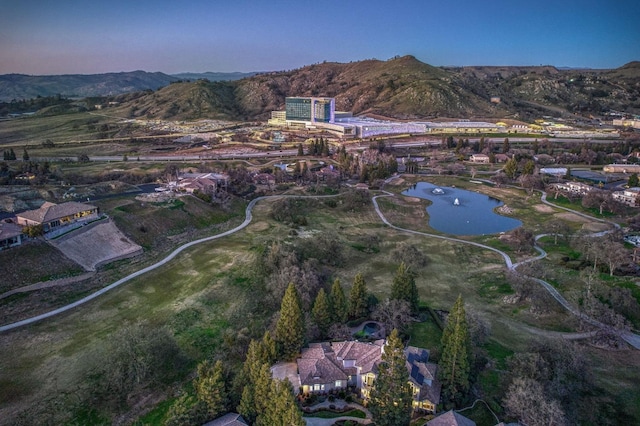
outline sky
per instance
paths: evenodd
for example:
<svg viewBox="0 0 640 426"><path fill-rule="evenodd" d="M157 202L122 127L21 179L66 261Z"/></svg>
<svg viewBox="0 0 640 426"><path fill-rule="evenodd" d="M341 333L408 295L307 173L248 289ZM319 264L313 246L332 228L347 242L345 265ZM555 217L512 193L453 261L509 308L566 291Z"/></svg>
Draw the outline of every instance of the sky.
<svg viewBox="0 0 640 426"><path fill-rule="evenodd" d="M179 1L153 0L0 0L0 74L17 73L37 75L62 74L88 74L140 70L173 74L183 72L240 72L289 70L320 62L348 62L374 58L384 60L397 56L412 55L421 61L436 66L491 65L552 65L560 67L614 68L640 58L640 6L637 0L493 0L489 1L473 0L206 0Z"/></svg>

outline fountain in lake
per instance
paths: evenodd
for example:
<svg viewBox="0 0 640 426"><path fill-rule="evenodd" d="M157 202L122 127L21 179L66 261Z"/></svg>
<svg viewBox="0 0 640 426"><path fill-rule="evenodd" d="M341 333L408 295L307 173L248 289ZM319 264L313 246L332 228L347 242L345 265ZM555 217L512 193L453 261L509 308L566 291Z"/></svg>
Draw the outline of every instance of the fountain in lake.
<svg viewBox="0 0 640 426"><path fill-rule="evenodd" d="M459 199L457 198L456 197L453 203L453 205L458 206L460 205Z"/></svg>

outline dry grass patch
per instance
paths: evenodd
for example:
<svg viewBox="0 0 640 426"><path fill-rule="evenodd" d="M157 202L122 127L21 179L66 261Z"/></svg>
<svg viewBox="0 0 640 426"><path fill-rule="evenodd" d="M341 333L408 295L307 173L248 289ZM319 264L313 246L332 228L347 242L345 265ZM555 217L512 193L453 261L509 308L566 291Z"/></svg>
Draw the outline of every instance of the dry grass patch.
<svg viewBox="0 0 640 426"><path fill-rule="evenodd" d="M558 218L569 222L582 223L587 223L592 222L592 221L582 216L578 215L574 213L567 212L563 212L561 213L556 213L554 216Z"/></svg>
<svg viewBox="0 0 640 426"><path fill-rule="evenodd" d="M537 211L543 213L554 213L555 211L555 209L548 205L544 204L537 204L532 207Z"/></svg>

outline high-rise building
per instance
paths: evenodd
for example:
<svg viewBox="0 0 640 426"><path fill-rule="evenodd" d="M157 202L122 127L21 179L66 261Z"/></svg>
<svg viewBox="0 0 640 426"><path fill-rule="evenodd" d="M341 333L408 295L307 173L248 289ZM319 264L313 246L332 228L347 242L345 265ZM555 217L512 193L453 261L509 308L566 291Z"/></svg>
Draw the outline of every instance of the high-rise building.
<svg viewBox="0 0 640 426"><path fill-rule="evenodd" d="M287 97L285 101L286 121L320 122L327 123L333 123L335 116L335 98L313 97Z"/></svg>

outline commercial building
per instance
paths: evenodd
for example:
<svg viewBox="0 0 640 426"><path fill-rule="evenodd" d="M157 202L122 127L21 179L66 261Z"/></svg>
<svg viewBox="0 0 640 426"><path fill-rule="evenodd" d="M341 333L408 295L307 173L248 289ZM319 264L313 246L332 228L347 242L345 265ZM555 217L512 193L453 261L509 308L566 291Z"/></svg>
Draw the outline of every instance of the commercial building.
<svg viewBox="0 0 640 426"><path fill-rule="evenodd" d="M606 173L640 173L640 164L610 164L603 167L603 171Z"/></svg>
<svg viewBox="0 0 640 426"><path fill-rule="evenodd" d="M333 123L335 119L335 99L323 97L287 97L285 100L285 106L286 120L291 122L314 123L318 122L323 123Z"/></svg>
<svg viewBox="0 0 640 426"><path fill-rule="evenodd" d="M614 119L613 121L613 125L615 126L626 127L630 127L636 129L640 129L640 120L635 119Z"/></svg>
<svg viewBox="0 0 640 426"><path fill-rule="evenodd" d="M369 138L384 135L408 135L434 133L480 134L485 133L506 133L505 125L483 122L460 121L456 122L407 122L380 120L363 117L353 117L351 113L335 111L335 99L327 97L286 97L285 102L285 111L272 111L268 124L275 126L284 126L292 128L311 129L322 129L333 133L341 137L348 137Z"/></svg>

